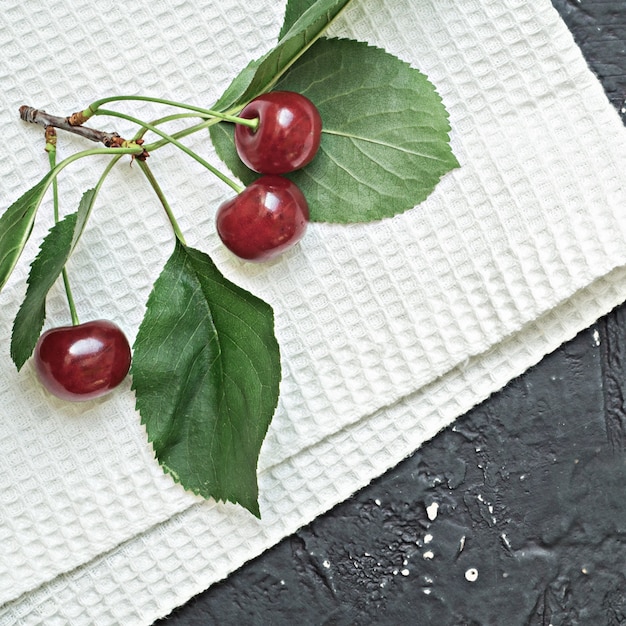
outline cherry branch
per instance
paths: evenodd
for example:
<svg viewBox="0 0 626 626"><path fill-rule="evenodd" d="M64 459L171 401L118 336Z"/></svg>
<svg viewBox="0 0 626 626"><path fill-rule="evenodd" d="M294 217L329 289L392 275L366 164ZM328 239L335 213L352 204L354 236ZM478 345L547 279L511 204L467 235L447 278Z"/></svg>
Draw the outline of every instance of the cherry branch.
<svg viewBox="0 0 626 626"><path fill-rule="evenodd" d="M141 145L142 140L130 142L121 137L118 133L102 131L77 124L74 116L66 117L56 116L30 106L22 105L19 110L20 117L23 121L40 125L45 128L52 127L75 134L92 141L104 144L107 148L127 147L130 143ZM149 155L145 153L137 156L137 158L145 158Z"/></svg>

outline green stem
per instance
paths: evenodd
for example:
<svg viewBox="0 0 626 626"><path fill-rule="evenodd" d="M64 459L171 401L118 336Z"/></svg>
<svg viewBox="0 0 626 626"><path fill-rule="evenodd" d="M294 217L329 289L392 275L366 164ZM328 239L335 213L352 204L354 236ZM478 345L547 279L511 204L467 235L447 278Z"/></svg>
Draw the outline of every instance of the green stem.
<svg viewBox="0 0 626 626"><path fill-rule="evenodd" d="M200 123L170 134L172 137L177 140L193 134L199 131L204 130L220 122L214 118L210 118ZM168 140L162 139L149 144L144 144L144 148L149 154L160 148L170 143ZM175 119L179 119L189 117L197 117L197 115L191 114L181 114L165 117L150 123L155 126ZM148 129L144 128L135 136L135 140L140 139L144 136Z"/></svg>
<svg viewBox="0 0 626 626"><path fill-rule="evenodd" d="M184 236L165 196L151 170L145 161L139 159L138 163L140 167L150 183L159 199L166 213L175 234L179 241L184 245L186 245Z"/></svg>
<svg viewBox="0 0 626 626"><path fill-rule="evenodd" d="M112 96L98 100L89 105L81 114L88 120L93 114L98 114L101 106L108 103L124 101L135 101L152 102L196 112L200 114L221 120L244 125L254 129L258 128L258 118L248 119L235 116L224 112L212 110L183 103L160 98L145 96Z"/></svg>
<svg viewBox="0 0 626 626"><path fill-rule="evenodd" d="M198 118L198 115L193 113L178 113L159 118L150 122L151 126L158 126L173 121L179 120L181 119ZM141 127L133 138L133 141L137 141L138 139L142 139L149 129ZM187 128L182 131L178 131L170 134L176 138L180 138L179 134L184 131L187 135ZM213 122L220 121L213 118L209 118ZM163 143L167 143L164 140Z"/></svg>
<svg viewBox="0 0 626 626"><path fill-rule="evenodd" d="M66 269L63 267L62 273L62 277L63 281L71 317L72 323L75 326L79 325L80 322L77 313L75 303L69 281Z"/></svg>
<svg viewBox="0 0 626 626"><path fill-rule="evenodd" d="M80 324L66 268L62 268L62 277L67 300L73 326ZM52 181L53 203L53 210L55 225L59 220L59 206L58 183L56 175ZM53 171L56 166L56 137L54 137L54 141L48 140L45 148L48 153L50 167Z"/></svg>
<svg viewBox="0 0 626 626"><path fill-rule="evenodd" d="M94 148L75 153L67 157L55 166L51 173L52 177L52 180L55 180L59 173L66 167L72 163L82 158L95 155L133 155L138 156L144 152L144 147L137 145L133 145L125 148L108 148L104 147L100 148Z"/></svg>
<svg viewBox="0 0 626 626"><path fill-rule="evenodd" d="M93 193L88 211L84 218L82 228L84 230L85 227L95 203L96 198L106 178L116 163L120 160L123 155L115 155L109 162L103 171L99 179L94 188ZM74 247L75 247L82 233L81 229L80 233L75 234L74 239Z"/></svg>
<svg viewBox="0 0 626 626"><path fill-rule="evenodd" d="M241 193L244 188L231 179L186 146L170 135L164 132L152 124L144 122L132 116L117 112L103 109L98 109L95 114L115 117L129 121L155 133L160 136L168 142L177 147L191 157L221 180L232 188L237 193Z"/></svg>
<svg viewBox="0 0 626 626"><path fill-rule="evenodd" d="M29 191L31 195L28 199L28 207L26 211L24 197L14 203L7 211L13 211L14 216L23 210L22 215L11 219L26 219L29 227L20 241L15 240L16 250L9 248L13 257L0 259L2 263L0 282L0 289L5 285L8 278L11 274L29 236L37 213L45 195L50 186L63 169L79 159L89 156L98 155L132 155L139 156L144 154L143 146L130 144L125 147L115 148L94 148L76 153L69 156L49 170L41 180Z"/></svg>
<svg viewBox="0 0 626 626"><path fill-rule="evenodd" d="M58 199L58 191L57 178L59 173L67 166L81 158L101 154L112 155L117 155L108 166L97 184L96 191L100 188L106 176L115 162L125 154L136 155L142 154L144 150L140 145L124 148L96 148L79 152L69 156L58 164L56 162L56 146L48 141L46 145L46 150L49 154L49 159L51 170L51 177L53 189L53 198L55 222L59 220ZM73 326L78 325L79 321L73 296L66 270L63 267L62 276Z"/></svg>
<svg viewBox="0 0 626 626"><path fill-rule="evenodd" d="M59 206L58 183L56 176L52 182L53 211L54 221L56 224L59 220ZM45 149L48 154L50 169L53 170L56 166L56 145L49 140L47 141Z"/></svg>

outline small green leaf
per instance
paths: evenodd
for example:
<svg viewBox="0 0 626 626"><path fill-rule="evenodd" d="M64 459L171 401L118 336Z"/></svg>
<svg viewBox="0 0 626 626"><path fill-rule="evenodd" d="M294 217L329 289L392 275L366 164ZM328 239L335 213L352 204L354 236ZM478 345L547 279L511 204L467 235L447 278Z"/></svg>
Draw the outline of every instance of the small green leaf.
<svg viewBox="0 0 626 626"><path fill-rule="evenodd" d="M280 354L273 328L273 312L269 305L226 279L207 255L177 241L174 251L154 285L134 347L132 374L137 406L158 460L162 467L187 489L206 498L239 503L259 517L256 469L261 445L277 404L280 379Z"/></svg>
<svg viewBox="0 0 626 626"><path fill-rule="evenodd" d="M352 0L317 0L309 3L310 7L302 13L301 7L297 9L297 19L291 24L291 19L296 17L296 12L290 13L288 30L282 34L276 46L262 57L252 62L235 78L212 109L224 111L239 109L255 97L271 89L279 78L324 32L330 24L348 4Z"/></svg>
<svg viewBox="0 0 626 626"><path fill-rule="evenodd" d="M8 208L0 218L0 290L5 286L31 234L37 210L52 179L52 175L48 173L34 186L26 192Z"/></svg>
<svg viewBox="0 0 626 626"><path fill-rule="evenodd" d="M345 223L374 221L403 212L422 202L434 189L443 175L459 165L450 148L448 113L434 87L422 73L385 51L354 40L340 39L320 39L290 70L277 84L275 88L297 91L309 97L319 109L323 122L323 132L320 150L312 164L288 176L301 187L308 200L312 221ZM232 125L220 124L211 128L211 136L219 155L245 185L257 176L240 163L235 151Z"/></svg>
<svg viewBox="0 0 626 626"><path fill-rule="evenodd" d="M45 320L45 309L47 294L60 275L83 230L95 197L95 190L91 189L83 194L77 212L68 215L52 227L42 242L39 253L31 265L25 298L14 320L11 342L11 357L19 371L33 352Z"/></svg>
<svg viewBox="0 0 626 626"><path fill-rule="evenodd" d="M97 188L89 189L83 193L77 211L77 216L71 243L70 253L73 251L79 239L83 232L95 201L97 193Z"/></svg>

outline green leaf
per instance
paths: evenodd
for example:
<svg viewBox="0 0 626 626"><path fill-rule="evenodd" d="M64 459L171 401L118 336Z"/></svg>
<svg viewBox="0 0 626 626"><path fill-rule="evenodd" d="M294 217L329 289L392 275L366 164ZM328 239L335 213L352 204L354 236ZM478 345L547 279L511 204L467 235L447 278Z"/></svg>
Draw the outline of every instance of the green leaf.
<svg viewBox="0 0 626 626"><path fill-rule="evenodd" d="M340 39L320 39L290 70L277 84L275 88L297 91L309 97L319 109L324 126L320 150L312 164L288 176L300 186L308 200L312 221L345 223L373 221L398 214L414 207L428 197L443 175L459 165L450 148L448 113L434 87L422 73L385 51L354 40ZM211 136L219 155L245 185L257 176L240 163L234 148L232 125L220 124L211 128Z"/></svg>
<svg viewBox="0 0 626 626"><path fill-rule="evenodd" d="M73 251L79 239L83 232L94 204L97 193L97 187L92 189L89 189L83 193L77 211L77 216L68 257L69 259L69 254Z"/></svg>
<svg viewBox="0 0 626 626"><path fill-rule="evenodd" d="M24 300L14 320L11 342L11 357L19 371L33 352L45 320L47 294L60 275L84 228L95 197L95 189L90 189L83 194L77 212L68 215L53 226L42 242L39 253L32 263L27 283L28 284Z"/></svg>
<svg viewBox="0 0 626 626"><path fill-rule="evenodd" d="M304 13L313 5L315 0L289 0L286 6L284 20L278 39L282 39L289 30Z"/></svg>
<svg viewBox="0 0 626 626"><path fill-rule="evenodd" d="M226 279L207 255L177 241L174 251L156 282L148 300L146 313L135 342L132 372L137 406L158 460L162 467L187 489L203 497L239 503L259 517L256 469L261 445L277 404L280 379L280 354L273 328L273 312L269 305Z"/></svg>
<svg viewBox="0 0 626 626"><path fill-rule="evenodd" d="M338 16L351 0L317 0L309 3L310 7L302 13L300 7L290 15L288 24L298 14L297 18L280 38L276 46L262 57L252 62L235 78L212 109L223 111L235 111L242 108L245 104L260 94L270 90L283 73L321 36L333 20Z"/></svg>
<svg viewBox="0 0 626 626"><path fill-rule="evenodd" d="M48 173L34 186L26 192L8 208L0 218L0 290L5 286L31 234L37 210L52 179L52 174Z"/></svg>

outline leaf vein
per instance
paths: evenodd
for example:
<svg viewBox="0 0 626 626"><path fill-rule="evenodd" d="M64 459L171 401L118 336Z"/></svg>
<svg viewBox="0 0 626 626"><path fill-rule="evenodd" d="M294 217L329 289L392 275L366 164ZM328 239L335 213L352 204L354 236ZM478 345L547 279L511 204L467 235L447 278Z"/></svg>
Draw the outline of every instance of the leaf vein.
<svg viewBox="0 0 626 626"><path fill-rule="evenodd" d="M322 132L328 133L327 134L345 138L351 140L356 146L358 142L361 142L375 145L398 152L435 161L444 162L448 163L448 159L443 158L435 155L408 149L384 141L366 137L364 136L359 136L345 132L330 130L327 129Z"/></svg>

